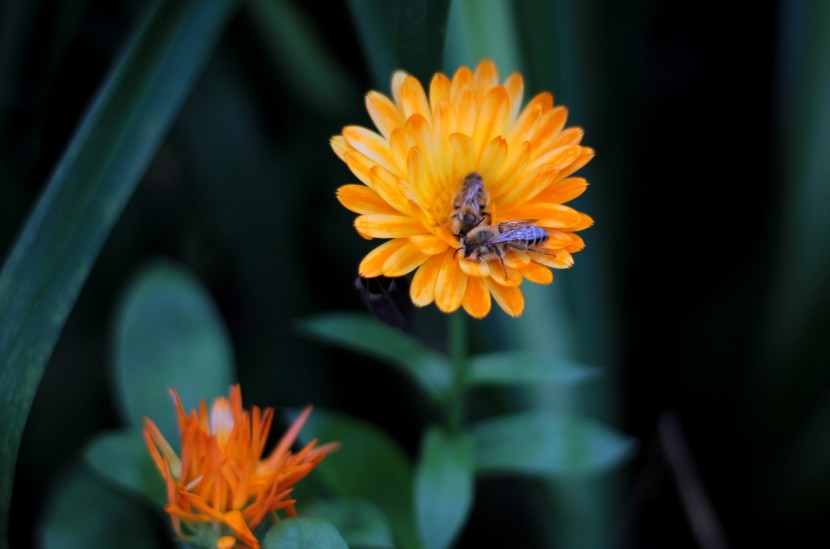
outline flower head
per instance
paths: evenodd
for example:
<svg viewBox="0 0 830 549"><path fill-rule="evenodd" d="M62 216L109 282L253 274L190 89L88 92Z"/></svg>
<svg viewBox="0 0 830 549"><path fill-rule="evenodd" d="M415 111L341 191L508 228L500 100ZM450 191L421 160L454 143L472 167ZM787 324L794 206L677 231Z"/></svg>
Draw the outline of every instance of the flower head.
<svg viewBox="0 0 830 549"><path fill-rule="evenodd" d="M371 251L360 263L359 274L365 277L399 277L415 271L410 288L410 299L420 307L434 302L441 311L450 312L462 307L472 316L482 318L490 312L491 296L508 315L520 316L525 302L519 286L524 279L545 285L553 281L552 268L569 268L573 263L572 254L584 248L584 241L575 233L592 225L592 218L563 204L579 196L588 185L585 179L570 176L594 157L594 150L580 145L583 131L575 127L565 128L567 112L563 106L554 106L551 93L539 93L522 110L523 78L516 72L501 83L495 64L484 59L474 71L461 66L451 79L439 72L432 79L427 93L417 79L400 70L392 76L392 99L372 90L366 96L366 105L377 132L358 126L348 126L330 140L333 149L362 184L346 184L337 190L338 201L358 215L354 224L361 237L390 239Z"/></svg>
<svg viewBox="0 0 830 549"><path fill-rule="evenodd" d="M198 409L186 414L176 390L170 390L176 408L181 438L181 450L178 456L153 422L145 417L144 438L151 455L166 484L168 503L165 508L179 537L204 541L210 538L219 549L233 548L237 540L253 549L259 549L259 544L252 532L268 513L283 510L289 516L295 516L294 500L290 497L293 485L309 473L337 444L316 447L316 439L295 454L290 449L311 411L310 406L305 409L266 458L262 458L274 413L273 407L262 411L255 405L250 412L243 409L239 384L230 389L230 398L220 397L215 400L209 414L204 399Z"/></svg>

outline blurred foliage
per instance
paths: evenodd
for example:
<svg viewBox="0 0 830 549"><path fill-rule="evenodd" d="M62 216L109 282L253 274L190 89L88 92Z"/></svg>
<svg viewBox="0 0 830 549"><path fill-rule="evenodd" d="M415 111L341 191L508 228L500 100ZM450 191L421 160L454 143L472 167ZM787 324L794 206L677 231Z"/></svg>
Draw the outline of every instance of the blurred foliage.
<svg viewBox="0 0 830 549"><path fill-rule="evenodd" d="M67 522L95 527L71 516L73 493L83 489L119 522L139 501L76 472L81 450L91 462L123 423L111 366L120 298L135 274L158 257L184 265L212 296L227 332L246 402L278 407L315 406L351 416L348 426L367 425L400 465L397 476L417 493L412 462L420 455L423 433L437 420L436 411L412 386L410 374L353 348L322 346L297 328L297 321L336 311L354 315L365 310L354 284L357 262L373 246L351 230L352 216L334 200L335 187L354 179L328 147L328 138L347 124L371 125L360 98L368 88L389 92L389 70L400 65L423 77L491 56L504 75L523 70L527 97L550 89L599 154L583 171L592 185L576 205L597 219L574 266L548 287L527 286L527 311L517 322L497 312L470 325L471 353L532 352L597 369L602 374L582 382L476 386L469 407L476 425L498 414L541 407L550 415L577 413L605 423L639 441L624 470L549 481L493 474L476 480L475 500L456 546L591 547L698 547L676 476L661 447L658 420L667 409L678 414L710 506L733 546L792 546L823 532L830 501L830 442L828 416L830 285L823 276L830 252L823 210L830 187L827 151L830 11L821 1L759 3L750 16L742 6L721 4L716 13L667 2L615 3L601 0L401 2L413 15L370 0L305 4L291 0L239 1L212 55L193 85L166 137L147 153L148 167L112 229L81 288L50 358L26 423L14 481L10 534L11 547L51 546ZM75 0L54 3L6 0L0 6L0 240L8 255L26 220L111 68L146 14L144 2ZM416 311L416 323L426 341L443 342L446 319L432 307ZM33 263L28 276L60 281L79 276L70 267ZM149 538L165 539L166 521L138 517ZM42 225L56 237L73 237L51 216ZM356 486L341 486L343 496L370 497ZM392 529L418 540L417 523ZM3 318L3 338L22 320ZM427 42L429 49L407 50L406 40ZM194 53L178 42L169 53Z"/></svg>

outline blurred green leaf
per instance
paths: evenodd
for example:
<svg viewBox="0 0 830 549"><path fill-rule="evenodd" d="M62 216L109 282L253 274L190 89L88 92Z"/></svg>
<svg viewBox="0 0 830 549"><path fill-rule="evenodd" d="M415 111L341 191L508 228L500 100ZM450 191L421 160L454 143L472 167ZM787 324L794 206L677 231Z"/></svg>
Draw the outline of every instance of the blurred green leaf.
<svg viewBox="0 0 830 549"><path fill-rule="evenodd" d="M349 547L335 527L331 524L323 520L314 518L293 518L283 520L272 527L265 536L263 547L267 549L348 549Z"/></svg>
<svg viewBox="0 0 830 549"><path fill-rule="evenodd" d="M248 4L252 22L262 37L267 50L277 68L284 76L282 80L289 87L298 101L306 103L314 110L325 110L330 113L348 111L359 99L354 86L342 67L325 48L324 43L315 32L311 23L298 8L295 3L284 0L249 0Z"/></svg>
<svg viewBox="0 0 830 549"><path fill-rule="evenodd" d="M92 547L117 547L127 549L145 549L158 546L156 528L150 516L139 502L116 490L81 467L73 466L55 488L48 501L38 529L39 535L37 546L43 549L88 549Z"/></svg>
<svg viewBox="0 0 830 549"><path fill-rule="evenodd" d="M451 383L451 374L448 358L428 348L419 340L385 324L366 314L350 313L327 313L301 321L299 325L303 333L329 343L378 358L391 365L396 366L418 382L432 396L442 400L447 394Z"/></svg>
<svg viewBox="0 0 830 549"><path fill-rule="evenodd" d="M306 444L316 438L322 443L340 441L341 447L326 458L317 470L332 491L340 498L366 498L376 504L386 515L392 529L396 546L405 549L420 548L413 518L413 470L410 460L401 447L384 432L363 421L333 412L314 410L300 434L301 443Z"/></svg>
<svg viewBox="0 0 830 549"><path fill-rule="evenodd" d="M490 58L495 62L503 78L513 72L522 70L521 44L513 11L515 3L508 0L489 0L485 2L474 0L454 0L450 6L448 30L443 65L451 74L458 67L462 65L475 67L483 58Z"/></svg>
<svg viewBox="0 0 830 549"><path fill-rule="evenodd" d="M208 2L192 1L158 2L117 62L57 166L0 274L0 386L13 389L0 392L0 517L7 517L14 466L22 429L40 379L58 337L102 245L163 138L217 40L234 4L231 0ZM0 539L5 540L6 518L0 524Z"/></svg>
<svg viewBox="0 0 830 549"><path fill-rule="evenodd" d="M599 370L581 365L571 361L542 352L527 350L488 353L471 357L469 376L467 382L471 385L500 384L505 385L525 383L523 384L551 383L565 385L577 384L599 378Z"/></svg>
<svg viewBox="0 0 830 549"><path fill-rule="evenodd" d="M450 4L450 0L400 0L394 3L381 0L350 0L351 11L363 45L364 57L368 60L376 84L382 92L386 92L394 69L402 69L420 79L426 88L432 76L441 66Z"/></svg>
<svg viewBox="0 0 830 549"><path fill-rule="evenodd" d="M474 477L473 464L473 448L471 440L465 434L456 434L437 428L432 428L426 433L419 463L416 470L415 489L416 514L419 530L424 547L438 549L449 548L465 524L473 502Z"/></svg>
<svg viewBox="0 0 830 549"><path fill-rule="evenodd" d="M235 377L235 369L229 336L216 306L199 281L186 270L171 263L158 262L143 269L128 286L117 312L113 361L118 399L127 420L132 424L141 427L145 416L150 417L173 445L178 438L177 418L168 390L171 386L179 393L186 410L197 406L201 399L211 402L215 397L226 394Z"/></svg>
<svg viewBox="0 0 830 549"><path fill-rule="evenodd" d="M322 501L303 508L300 513L304 517L318 518L329 522L339 531L345 541L352 547L359 545L364 547L393 548L392 534L385 515L376 505L366 500L354 499L339 499L335 501Z"/></svg>
<svg viewBox="0 0 830 549"><path fill-rule="evenodd" d="M476 469L480 472L505 472L535 475L574 475L598 473L614 467L630 456L634 446L631 439L594 420L588 418L540 410L520 413L481 421L469 430L474 441Z"/></svg>
<svg viewBox="0 0 830 549"><path fill-rule="evenodd" d="M161 506L167 503L164 483L150 456L141 432L135 429L126 429L99 434L85 448L83 453L87 464L97 473L117 486L148 498Z"/></svg>

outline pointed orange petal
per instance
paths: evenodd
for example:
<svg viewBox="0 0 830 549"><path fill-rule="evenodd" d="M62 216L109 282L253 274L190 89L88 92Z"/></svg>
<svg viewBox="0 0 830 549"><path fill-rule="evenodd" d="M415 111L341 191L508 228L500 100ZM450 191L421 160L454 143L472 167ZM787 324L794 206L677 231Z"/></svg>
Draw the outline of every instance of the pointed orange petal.
<svg viewBox="0 0 830 549"><path fill-rule="evenodd" d="M475 318L484 318L489 312L491 308L491 299L490 294L482 278L470 277L467 282L467 286L462 305L466 312Z"/></svg>
<svg viewBox="0 0 830 549"><path fill-rule="evenodd" d="M493 138L504 133L509 113L510 106L507 92L502 86L498 86L491 89L485 97L480 111L473 136L477 146L478 150L482 150Z"/></svg>
<svg viewBox="0 0 830 549"><path fill-rule="evenodd" d="M571 233L570 236L572 241L565 249L569 252L574 253L580 251L585 248L585 243L583 239L579 235Z"/></svg>
<svg viewBox="0 0 830 549"><path fill-rule="evenodd" d="M459 101L452 101L457 117L457 131L466 135L473 136L479 116L478 104L475 92L471 87L465 87L460 94Z"/></svg>
<svg viewBox="0 0 830 549"><path fill-rule="evenodd" d="M521 271L522 275L528 280L532 282L545 285L550 284L553 280L553 273L546 267L536 262L530 261Z"/></svg>
<svg viewBox="0 0 830 549"><path fill-rule="evenodd" d="M548 165L563 170L572 164L580 157L582 147L575 145L568 145L566 146L549 150L543 154L534 158L533 152L531 155L531 161L529 164L529 170L543 165ZM533 148L533 143L530 147Z"/></svg>
<svg viewBox="0 0 830 549"><path fill-rule="evenodd" d="M432 119L431 109L424 90L419 80L412 76L408 76L404 81L401 90L402 111L407 119L414 114L419 114L431 123Z"/></svg>
<svg viewBox="0 0 830 549"><path fill-rule="evenodd" d="M508 209L501 210L499 215L506 219L533 219L535 224L542 227L561 229L569 229L577 224L581 221L580 213L570 207L558 204L542 203L537 203L533 202Z"/></svg>
<svg viewBox="0 0 830 549"><path fill-rule="evenodd" d="M465 88L469 88L472 92L472 88L475 82L475 76L469 68L461 65L452 78L450 93L450 101L457 105Z"/></svg>
<svg viewBox="0 0 830 549"><path fill-rule="evenodd" d="M366 96L365 101L367 110L372 120L377 128L384 137L388 139L394 130L403 126L405 120L402 113L394 103L386 96L376 91L370 91Z"/></svg>
<svg viewBox="0 0 830 549"><path fill-rule="evenodd" d="M443 262L444 254L434 256L421 265L415 273L412 280L410 288L410 297L414 305L421 307L428 305L434 300L434 294L436 281ZM449 254L453 253L448 251Z"/></svg>
<svg viewBox="0 0 830 549"><path fill-rule="evenodd" d="M479 91L481 97L483 97L493 88L499 84L499 76L497 68L494 62L489 59L485 59L480 62L475 71L475 75L476 85Z"/></svg>
<svg viewBox="0 0 830 549"><path fill-rule="evenodd" d="M466 290L468 275L459 268L458 261L453 257L453 253L449 253L444 254L440 270L437 277L435 288L435 302L438 308L443 312L448 313L457 310L461 303Z"/></svg>
<svg viewBox="0 0 830 549"><path fill-rule="evenodd" d="M396 214L398 212L382 199L376 191L364 185L358 184L348 184L338 188L336 192L336 196L339 202L345 207L351 211L360 214L370 214L375 213Z"/></svg>
<svg viewBox="0 0 830 549"><path fill-rule="evenodd" d="M581 151L579 157L566 168L562 170L561 177L566 177L574 173L586 165L595 155L594 149L587 147L581 147Z"/></svg>
<svg viewBox="0 0 830 549"><path fill-rule="evenodd" d="M534 261L548 267L559 269L566 269L572 267L574 263L573 256L565 250L555 250L555 256L528 252L528 254L532 259Z"/></svg>
<svg viewBox="0 0 830 549"><path fill-rule="evenodd" d="M352 125L343 128L342 134L347 143L355 150L365 155L368 159L392 173L397 171L394 159L390 150L388 140L380 135L363 127Z"/></svg>
<svg viewBox="0 0 830 549"><path fill-rule="evenodd" d="M551 148L553 148L580 143L584 135L584 130L579 127L571 127L563 130L551 145Z"/></svg>
<svg viewBox="0 0 830 549"><path fill-rule="evenodd" d="M466 259L461 259L459 263L460 268L466 273L472 277L484 277L489 276L490 270L489 263L484 261L477 261Z"/></svg>
<svg viewBox="0 0 830 549"><path fill-rule="evenodd" d="M377 247L367 254L360 264L358 269L360 276L370 278L382 275L383 265L389 256L407 244L406 239L393 239Z"/></svg>
<svg viewBox="0 0 830 549"><path fill-rule="evenodd" d="M499 186L493 189L492 194L494 201L498 202L501 210L510 210L526 203L532 199L551 184L560 178L560 170L548 165L532 169L527 167L521 177L511 183L507 178L501 178ZM512 218L501 218L506 221Z"/></svg>
<svg viewBox="0 0 830 549"><path fill-rule="evenodd" d="M434 111L440 103L450 101L450 94L451 82L445 74L439 72L434 75L430 83L429 98L430 105Z"/></svg>
<svg viewBox="0 0 830 549"><path fill-rule="evenodd" d="M524 83L522 75L519 73L514 73L505 80L504 85L505 88L508 93L510 105L508 119L508 124L512 124L517 118L521 109L524 89Z"/></svg>
<svg viewBox="0 0 830 549"><path fill-rule="evenodd" d="M543 191L534 198L534 201L563 204L583 194L588 185L587 179L581 178L566 178L552 183Z"/></svg>
<svg viewBox="0 0 830 549"><path fill-rule="evenodd" d="M458 174L463 174L458 182L458 190L460 190L461 180L468 174L476 170L477 160L475 144L470 136L459 133L455 133L449 136L449 140L454 152L453 159L453 173Z"/></svg>
<svg viewBox="0 0 830 549"><path fill-rule="evenodd" d="M426 254L433 255L439 254L446 250L448 247L447 243L442 239L433 235L418 235L409 237L409 240L417 249Z"/></svg>
<svg viewBox="0 0 830 549"><path fill-rule="evenodd" d="M508 148L506 140L500 136L496 136L484 149L482 152L478 170L485 183L495 180L498 173L502 171L508 155Z"/></svg>
<svg viewBox="0 0 830 549"><path fill-rule="evenodd" d="M229 526L236 536L240 540L252 549L259 549L260 546L258 541L249 528L242 515L238 510L232 510L224 514L224 521L227 526Z"/></svg>
<svg viewBox="0 0 830 549"><path fill-rule="evenodd" d="M370 171L370 178L374 189L382 199L398 212L406 214L410 214L412 210L410 202L405 193L405 180L402 180L386 170L378 166L374 166Z"/></svg>
<svg viewBox="0 0 830 549"><path fill-rule="evenodd" d="M593 219L589 216L583 213L580 213L580 221L570 230L577 231L586 229L592 226L594 223Z"/></svg>
<svg viewBox="0 0 830 549"><path fill-rule="evenodd" d="M567 120L568 110L562 106L558 106L543 114L537 126L533 137L531 141L531 145L534 152L533 158L543 155L549 151L559 147L554 145Z"/></svg>
<svg viewBox="0 0 830 549"><path fill-rule="evenodd" d="M518 286L503 286L488 278L483 279L488 289L500 307L509 315L514 317L518 317L522 314L524 306L524 300L522 292Z"/></svg>
<svg viewBox="0 0 830 549"><path fill-rule="evenodd" d="M236 544L236 538L232 536L223 536L218 538L216 542L216 549L232 549Z"/></svg>
<svg viewBox="0 0 830 549"><path fill-rule="evenodd" d="M345 139L342 135L337 135L330 138L330 145L335 153L341 160L345 161L345 154L349 149L348 144Z"/></svg>
<svg viewBox="0 0 830 549"><path fill-rule="evenodd" d="M403 115L401 87L409 75L404 71L398 70L393 73L391 80L391 89L394 101L397 106Z"/></svg>
<svg viewBox="0 0 830 549"><path fill-rule="evenodd" d="M431 257L431 254L426 254L422 252L415 246L410 243L402 247L387 258L383 265L383 275L387 277L396 277L403 276L407 274L418 267Z"/></svg>
<svg viewBox="0 0 830 549"><path fill-rule="evenodd" d="M365 238L402 238L425 233L423 225L410 217L402 215L384 214L363 214L356 218L354 224L358 232Z"/></svg>

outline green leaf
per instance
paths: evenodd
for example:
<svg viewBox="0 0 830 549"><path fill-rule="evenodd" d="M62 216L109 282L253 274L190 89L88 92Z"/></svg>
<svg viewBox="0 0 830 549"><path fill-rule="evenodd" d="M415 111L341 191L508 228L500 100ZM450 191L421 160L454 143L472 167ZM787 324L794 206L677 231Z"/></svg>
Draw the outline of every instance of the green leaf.
<svg viewBox="0 0 830 549"><path fill-rule="evenodd" d="M599 370L581 365L565 359L553 356L543 352L518 350L489 353L471 357L469 377L467 381L470 385L499 384L503 385L548 383L566 385L574 385L599 378Z"/></svg>
<svg viewBox="0 0 830 549"><path fill-rule="evenodd" d="M310 416L300 435L301 442L305 444L316 438L322 443L340 441L341 447L326 458L316 470L336 496L343 498L366 498L376 504L385 514L392 529L396 546L406 549L420 548L413 518L413 472L410 460L400 446L384 432L371 425L357 419L333 412L315 410Z"/></svg>
<svg viewBox="0 0 830 549"><path fill-rule="evenodd" d="M300 322L300 330L305 334L335 345L380 359L393 366L397 367L416 380L427 393L440 400L448 394L451 383L451 369L446 357L428 348L419 340L385 324L367 314L347 313L326 313Z"/></svg>
<svg viewBox="0 0 830 549"><path fill-rule="evenodd" d="M235 377L235 370L229 337L217 308L199 281L187 271L171 263L157 262L142 270L129 285L118 309L115 328L114 357L115 379L122 411L131 424L141 426L145 415L153 420L171 444L178 439L177 417L167 390L172 387L179 393L186 410L197 407L201 398L210 403L215 397L226 394Z"/></svg>
<svg viewBox="0 0 830 549"><path fill-rule="evenodd" d="M40 521L38 547L45 549L87 549L93 547L117 547L127 549L144 549L158 546L157 527L145 508L136 500L116 490L81 467L73 466L58 484L50 497Z"/></svg>
<svg viewBox="0 0 830 549"><path fill-rule="evenodd" d="M0 515L7 518L14 466L23 426L40 379L56 341L106 237L119 216L211 52L235 3L230 0L211 1L186 0L157 3L111 71L52 175L13 248L0 275L0 386L8 389L0 393ZM5 539L6 522L4 518L0 523L0 539Z"/></svg>
<svg viewBox="0 0 830 549"><path fill-rule="evenodd" d="M511 73L522 69L521 43L513 11L515 3L508 0L489 0L485 3L475 0L455 0L450 7L444 66L452 73L460 65L475 67L482 58L490 58L496 63L503 78Z"/></svg>
<svg viewBox="0 0 830 549"><path fill-rule="evenodd" d="M272 527L266 535L263 545L264 549L349 549L347 544L334 526L324 520L312 518L295 518L284 520Z"/></svg>
<svg viewBox="0 0 830 549"><path fill-rule="evenodd" d="M449 13L450 0L401 0L394 2L379 0L350 0L351 9L364 50L364 56L369 62L376 83L386 93L394 69L403 69L420 79L426 89L434 72L440 69Z"/></svg>
<svg viewBox="0 0 830 549"><path fill-rule="evenodd" d="M163 505L167 503L164 482L153 462L140 431L132 428L100 434L87 444L83 452L87 464L98 474L121 488L148 498L155 503Z"/></svg>
<svg viewBox="0 0 830 549"><path fill-rule="evenodd" d="M415 485L415 500L418 527L424 547L439 549L449 548L463 527L469 514L473 501L474 472L473 467L473 446L471 441L465 434L454 434L442 429L432 428L426 434L422 450L421 459L417 467Z"/></svg>
<svg viewBox="0 0 830 549"><path fill-rule="evenodd" d="M496 472L506 472L533 475L577 475L598 473L609 469L619 464L631 454L634 445L631 439L592 419L549 411L531 411L482 421L472 427L470 433L474 441L476 470L481 473Z"/></svg>
<svg viewBox="0 0 830 549"><path fill-rule="evenodd" d="M392 535L386 517L377 505L365 500L355 499L339 499L335 501L318 502L303 508L299 513L304 517L316 518L328 521L338 530L350 547L357 545L365 547L393 548Z"/></svg>

